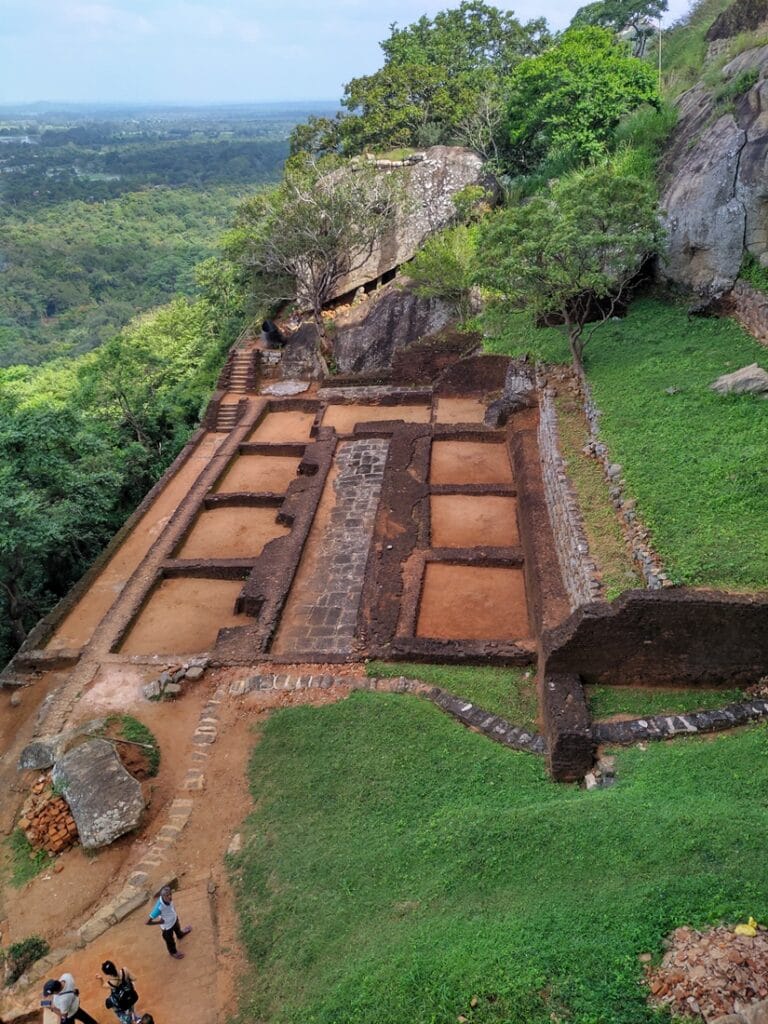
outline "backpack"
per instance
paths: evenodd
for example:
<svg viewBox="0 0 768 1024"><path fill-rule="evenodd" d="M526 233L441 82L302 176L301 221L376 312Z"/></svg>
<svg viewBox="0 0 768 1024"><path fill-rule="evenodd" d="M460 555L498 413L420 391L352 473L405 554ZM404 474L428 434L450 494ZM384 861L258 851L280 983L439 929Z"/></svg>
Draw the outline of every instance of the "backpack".
<svg viewBox="0 0 768 1024"><path fill-rule="evenodd" d="M121 969L121 977L119 982L114 985L109 984L112 990L108 1001L113 1009L126 1011L131 1009L138 1000L138 994L130 977L126 975L125 971Z"/></svg>

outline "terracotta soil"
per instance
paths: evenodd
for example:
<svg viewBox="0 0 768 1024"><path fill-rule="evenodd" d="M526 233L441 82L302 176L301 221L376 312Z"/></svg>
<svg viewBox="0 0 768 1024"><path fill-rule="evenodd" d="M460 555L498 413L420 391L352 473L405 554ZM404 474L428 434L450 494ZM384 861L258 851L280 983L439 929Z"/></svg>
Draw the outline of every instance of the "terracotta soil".
<svg viewBox="0 0 768 1024"><path fill-rule="evenodd" d="M230 1018L236 1006L238 977L245 964L239 947L238 924L224 862L227 846L252 806L246 781L248 757L254 741L251 727L265 715L262 709L228 705L221 716L218 742L210 748L206 789L195 795L193 813L174 849L165 875L179 878L179 888L174 898L182 925L192 924L193 932L179 944L186 958L175 962L167 956L158 927L145 927L149 902L92 943L53 966L48 974L56 978L66 969L74 974L84 1008L102 1022L115 1019L103 1006L107 992L100 979L99 964L107 958L127 967L136 978L140 1012L150 1011L159 1022L180 1020L188 1024L210 1024ZM123 877L128 862L135 863L177 791L189 754L191 733L204 701L215 687L213 674L209 685L198 687L182 701L142 706L136 715L148 723L160 741L164 757L149 808L140 832L88 857L78 847L60 856L55 863L64 865L60 873L48 868L22 890L3 890L3 939L13 941L30 934L44 934L55 949L58 936L94 911L114 890L114 880ZM25 1000L33 1007L40 998L37 984ZM323 702L339 698L324 692Z"/></svg>
<svg viewBox="0 0 768 1024"><path fill-rule="evenodd" d="M130 533L83 596L61 622L47 645L47 649L79 648L89 641L96 627L117 598L125 584L167 524L178 506L226 436L225 434L208 433L204 435L194 452L168 483Z"/></svg>
<svg viewBox="0 0 768 1024"><path fill-rule="evenodd" d="M430 503L431 547L466 548L483 546L500 547L517 545L519 541L517 526L517 503L515 498L498 496L454 495L431 495Z"/></svg>
<svg viewBox="0 0 768 1024"><path fill-rule="evenodd" d="M479 442L437 440L432 442L430 472L430 483L440 485L485 484L512 484L512 473L505 445Z"/></svg>
<svg viewBox="0 0 768 1024"><path fill-rule="evenodd" d="M241 455L236 457L214 488L218 493L238 492L283 494L297 474L299 459L295 457L264 455Z"/></svg>
<svg viewBox="0 0 768 1024"><path fill-rule="evenodd" d="M310 439L310 432L314 419L314 412L290 411L269 413L249 435L248 440L252 442L271 443L301 442Z"/></svg>
<svg viewBox="0 0 768 1024"><path fill-rule="evenodd" d="M267 542L289 532L289 528L276 523L276 509L266 507L231 507L223 506L201 512L173 556L186 559L253 558L258 556Z"/></svg>
<svg viewBox="0 0 768 1024"><path fill-rule="evenodd" d="M332 426L340 434L352 433L356 424L364 422L375 422L397 420L407 422L430 423L431 409L429 405L400 405L392 406L370 405L329 405L323 417L322 426Z"/></svg>
<svg viewBox="0 0 768 1024"><path fill-rule="evenodd" d="M253 621L249 616L235 614L233 608L243 585L241 580L223 580L192 578L171 578L162 580L154 590L132 626L120 649L122 654L142 654L195 653L209 650L214 644L219 630L225 627L247 625Z"/></svg>
<svg viewBox="0 0 768 1024"><path fill-rule="evenodd" d="M465 397L440 397L437 401L434 422L447 424L466 423L483 423L486 410L486 403L477 398Z"/></svg>
<svg viewBox="0 0 768 1024"><path fill-rule="evenodd" d="M462 640L520 640L531 637L526 600L524 576L521 569L466 566L441 563L427 563L422 588L417 625L416 636Z"/></svg>

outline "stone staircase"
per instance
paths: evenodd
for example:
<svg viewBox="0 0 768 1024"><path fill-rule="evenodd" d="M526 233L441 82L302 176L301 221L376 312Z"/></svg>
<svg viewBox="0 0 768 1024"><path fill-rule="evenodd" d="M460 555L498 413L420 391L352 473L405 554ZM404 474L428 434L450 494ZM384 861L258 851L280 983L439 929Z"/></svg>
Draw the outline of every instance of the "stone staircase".
<svg viewBox="0 0 768 1024"><path fill-rule="evenodd" d="M254 390L254 354L252 349L239 349L234 351L230 366L228 391L245 394Z"/></svg>
<svg viewBox="0 0 768 1024"><path fill-rule="evenodd" d="M234 403L230 404L222 404L219 406L215 425L216 432L229 432L234 428L238 421L238 417L239 403Z"/></svg>

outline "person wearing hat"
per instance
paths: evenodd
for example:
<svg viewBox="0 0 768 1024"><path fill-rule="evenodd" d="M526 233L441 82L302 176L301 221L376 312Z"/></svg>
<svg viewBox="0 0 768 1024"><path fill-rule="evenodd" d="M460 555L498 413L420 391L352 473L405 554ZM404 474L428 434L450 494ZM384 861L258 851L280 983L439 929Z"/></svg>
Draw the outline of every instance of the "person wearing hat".
<svg viewBox="0 0 768 1024"><path fill-rule="evenodd" d="M180 959L184 957L183 953L178 952L176 945L175 938L181 939L191 931L191 925L181 930L176 910L173 904L171 887L167 885L160 890L159 899L150 913L146 925L161 923L162 935L169 953L174 959Z"/></svg>
<svg viewBox="0 0 768 1024"><path fill-rule="evenodd" d="M71 973L65 973L58 979L51 979L45 982L43 990L44 999L41 1004L57 1016L62 1024L68 1024L72 1021L79 1021L83 1024L99 1024L96 1020L80 1007L78 990L73 977Z"/></svg>

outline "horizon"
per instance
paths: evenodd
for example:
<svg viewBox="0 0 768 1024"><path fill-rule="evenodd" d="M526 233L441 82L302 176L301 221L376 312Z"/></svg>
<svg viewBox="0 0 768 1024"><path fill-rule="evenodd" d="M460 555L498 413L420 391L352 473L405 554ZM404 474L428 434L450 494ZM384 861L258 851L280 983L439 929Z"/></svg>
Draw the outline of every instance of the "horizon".
<svg viewBox="0 0 768 1024"><path fill-rule="evenodd" d="M458 5L456 0L390 0L385 11L370 7L366 0L332 0L319 17L312 0L286 0L276 11L262 0L162 0L3 0L4 14L0 27L0 109L40 104L166 106L210 106L305 103L339 102L346 81L375 72L384 63L380 46L394 23L400 28ZM563 30L582 3L578 0L522 0L509 8L522 23L543 16L553 30ZM669 0L670 10L662 21L667 27L688 12L690 0ZM283 91L282 97L266 99L248 95L250 91Z"/></svg>

